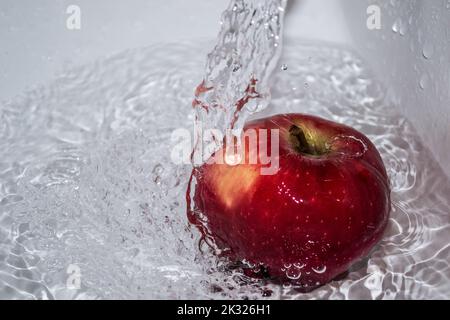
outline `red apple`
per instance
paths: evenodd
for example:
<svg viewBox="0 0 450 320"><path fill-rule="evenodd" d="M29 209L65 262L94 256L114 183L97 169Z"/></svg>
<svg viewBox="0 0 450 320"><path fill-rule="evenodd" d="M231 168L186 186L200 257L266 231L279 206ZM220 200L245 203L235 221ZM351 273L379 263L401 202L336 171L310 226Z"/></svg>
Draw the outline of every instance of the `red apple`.
<svg viewBox="0 0 450 320"><path fill-rule="evenodd" d="M243 130L256 129L279 130L279 169L274 175L261 175L261 162L254 164L246 163L248 156L257 147L247 146L246 155L238 165L207 163L194 170L193 175L196 181L194 200L195 211L190 216L190 221L198 226L203 225L200 229L213 239L218 248L225 249L231 259L248 262L256 275L262 269L265 275L283 282L287 281L305 287L313 287L324 284L346 271L357 260L363 258L380 239L387 224L390 208L390 192L388 176L379 153L366 136L350 127L316 117L299 114L286 114L249 122Z"/></svg>

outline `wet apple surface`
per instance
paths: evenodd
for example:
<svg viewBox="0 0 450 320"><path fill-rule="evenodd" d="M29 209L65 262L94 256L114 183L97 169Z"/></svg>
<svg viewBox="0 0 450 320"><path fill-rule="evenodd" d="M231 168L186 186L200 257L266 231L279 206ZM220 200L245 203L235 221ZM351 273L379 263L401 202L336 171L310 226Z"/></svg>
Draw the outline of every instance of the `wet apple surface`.
<svg viewBox="0 0 450 320"><path fill-rule="evenodd" d="M266 276L278 281L287 281L305 287L313 287L326 283L347 270L354 262L368 254L370 250L380 239L386 226L390 209L390 191L388 178L380 154L365 135L349 127L316 117L299 114L286 114L253 121L245 125L244 132L254 129L258 133L261 129L279 131L279 145L277 157L278 168L274 174L266 175L261 174L262 162L249 163L249 156L258 146L245 143L245 155L239 164L232 165L209 162L193 171L196 182L194 201L196 210L206 217L207 223L202 228L220 249L226 249L231 260L248 262L248 271L257 275L262 268ZM189 218L192 223L199 225L198 215L194 214Z"/></svg>

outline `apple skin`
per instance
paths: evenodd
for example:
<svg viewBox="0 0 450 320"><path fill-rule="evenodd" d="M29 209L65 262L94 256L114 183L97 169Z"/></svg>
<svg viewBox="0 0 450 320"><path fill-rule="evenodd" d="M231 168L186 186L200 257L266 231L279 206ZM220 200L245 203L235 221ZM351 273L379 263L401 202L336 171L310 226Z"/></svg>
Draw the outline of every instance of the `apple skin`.
<svg viewBox="0 0 450 320"><path fill-rule="evenodd" d="M352 263L366 256L380 239L387 224L390 210L390 190L388 177L379 153L366 136L350 127L309 115L295 114L285 114L249 122L244 129L279 129L279 171L273 175L260 175L261 164L249 164L245 161L235 166L224 164L205 164L192 171L196 182L194 194L194 211L189 216L190 222L197 225L205 236L212 238L219 249L225 249L229 258L236 261L246 261L250 266L246 273L255 276L263 276L279 281L312 288L326 283L348 270ZM308 145L317 147L316 154L299 151L292 139L296 127L301 129ZM207 221L199 216L199 211ZM246 153L253 151L247 148Z"/></svg>

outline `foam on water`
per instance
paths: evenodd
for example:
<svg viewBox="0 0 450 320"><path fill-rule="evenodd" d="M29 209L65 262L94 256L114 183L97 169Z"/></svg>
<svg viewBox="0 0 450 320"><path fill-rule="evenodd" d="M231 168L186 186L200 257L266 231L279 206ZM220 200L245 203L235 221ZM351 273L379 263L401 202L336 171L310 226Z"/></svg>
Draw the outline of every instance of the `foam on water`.
<svg viewBox="0 0 450 320"><path fill-rule="evenodd" d="M64 73L51 84L26 93L13 101L0 103L0 298L270 298L274 299L355 298L373 299L414 298L450 298L450 244L450 183L408 122L384 96L384 89L373 77L358 57L345 49L297 43L287 45L274 81L271 105L263 114L287 112L309 112L353 126L368 135L380 150L391 179L393 208L385 237L368 258L353 267L348 276L304 295L291 288L247 279L238 270L224 270L223 263L198 247L199 232L187 224L185 194L191 167L174 165L170 160L171 132L180 127L191 128L195 116L191 107L192 90L202 77L203 55L197 54L212 45L200 43L156 46L128 51ZM80 267L82 287L78 290L67 288L67 269L72 264Z"/></svg>

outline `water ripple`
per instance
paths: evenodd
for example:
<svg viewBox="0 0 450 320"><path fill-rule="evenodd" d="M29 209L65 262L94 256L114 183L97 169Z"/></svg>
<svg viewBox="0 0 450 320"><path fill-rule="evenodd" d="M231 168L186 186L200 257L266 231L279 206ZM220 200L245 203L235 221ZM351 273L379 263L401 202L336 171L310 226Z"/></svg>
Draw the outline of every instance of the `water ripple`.
<svg viewBox="0 0 450 320"><path fill-rule="evenodd" d="M380 150L391 180L392 192L392 213L384 238L368 257L354 266L347 276L308 293L301 293L294 288L248 279L237 266L232 270L225 268L227 264L207 251L201 254L197 246L200 234L186 222L184 192L190 171L188 166L175 166L169 159L171 145L170 136L173 129L181 127L190 128L192 90L201 77L204 54L209 45L180 43L132 50L106 58L80 68L68 70L47 87L37 89L0 105L0 147L3 152L0 162L0 298L54 299L125 298L354 299L410 299L449 298L450 286L449 240L450 222L450 182L411 126L385 97L385 91L354 53L338 48L291 43L281 61L290 67L278 73L274 82L272 106L263 113L310 112L351 125L367 134ZM68 267L73 264L80 267L82 279L79 291L67 287Z"/></svg>

